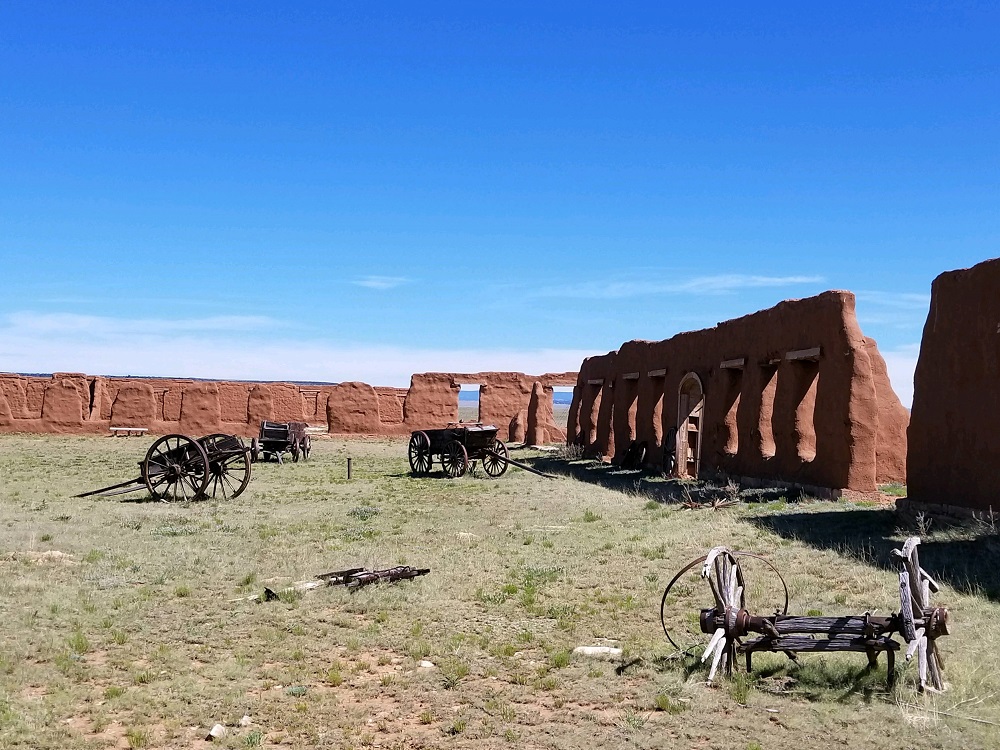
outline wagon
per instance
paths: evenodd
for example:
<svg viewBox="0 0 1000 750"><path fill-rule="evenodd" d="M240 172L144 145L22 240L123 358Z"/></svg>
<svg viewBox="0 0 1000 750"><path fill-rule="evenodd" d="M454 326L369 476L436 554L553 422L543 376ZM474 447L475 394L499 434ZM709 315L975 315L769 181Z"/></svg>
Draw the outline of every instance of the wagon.
<svg viewBox="0 0 1000 750"><path fill-rule="evenodd" d="M146 488L151 496L162 501L186 501L210 498L233 498L245 491L251 476L250 451L239 436L224 434L212 434L196 439L180 434L170 434L160 438L152 444L143 460L139 462L140 476L118 484L77 495L83 497L95 495L110 496L134 492Z"/></svg>
<svg viewBox="0 0 1000 750"><path fill-rule="evenodd" d="M294 462L298 461L301 456L306 461L311 451L311 439L305 432L307 425L303 422L294 422L282 423L266 421L262 421L258 438L251 439L251 456L254 463L262 458L266 459L273 457L281 464L283 453L290 453Z"/></svg>
<svg viewBox="0 0 1000 750"><path fill-rule="evenodd" d="M507 447L497 436L498 427L476 423L450 423L446 428L414 431L411 436L408 447L408 458L412 474L425 475L430 473L436 457L440 462L446 476L453 478L462 477L470 467L471 462L480 461L487 476L494 478L504 475L510 462Z"/></svg>

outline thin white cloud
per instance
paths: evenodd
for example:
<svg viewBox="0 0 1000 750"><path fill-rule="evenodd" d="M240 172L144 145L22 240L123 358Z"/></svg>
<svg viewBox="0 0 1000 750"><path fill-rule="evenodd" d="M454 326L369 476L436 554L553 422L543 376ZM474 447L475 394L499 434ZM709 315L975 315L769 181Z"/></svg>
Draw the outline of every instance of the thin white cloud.
<svg viewBox="0 0 1000 750"><path fill-rule="evenodd" d="M322 341L279 340L272 334L258 338L249 333L234 339L228 327L208 328L208 319L171 328L150 326L148 321L130 321L84 316L68 316L64 327L57 326L54 316L21 313L0 318L0 372L84 372L101 375L128 375L253 380L285 380L339 382L357 380L377 385L406 387L414 372L519 371L532 374L578 370L584 357L592 355L592 351L553 349L451 350L395 346L337 345Z"/></svg>
<svg viewBox="0 0 1000 750"><path fill-rule="evenodd" d="M863 302L867 305L879 306L910 310L928 309L930 304L930 293L906 293L871 291L860 291L855 293L856 299Z"/></svg>
<svg viewBox="0 0 1000 750"><path fill-rule="evenodd" d="M537 291L536 296L588 299L613 299L662 294L722 294L750 288L768 288L807 284L819 284L825 280L820 276L784 276L780 277L736 274L719 275L698 277L684 281L654 281L648 280L600 281L548 286Z"/></svg>
<svg viewBox="0 0 1000 750"><path fill-rule="evenodd" d="M382 291L396 288L410 281L404 277L371 275L359 278L351 282L355 285L375 290Z"/></svg>
<svg viewBox="0 0 1000 750"><path fill-rule="evenodd" d="M930 305L930 294L868 291L862 291L855 294L857 301L856 309L859 322L865 330L878 326L903 330L920 329L925 322Z"/></svg>
<svg viewBox="0 0 1000 750"><path fill-rule="evenodd" d="M278 321L264 316L214 316L202 318L173 318L169 319L155 318L123 319L107 317L64 313L44 313L19 312L0 317L0 330L10 330L41 335L74 335L82 333L92 337L105 336L118 336L138 334L175 334L199 332L252 331L276 328L282 326Z"/></svg>
<svg viewBox="0 0 1000 750"><path fill-rule="evenodd" d="M881 352L886 364L890 381L895 392L904 406L909 409L913 399L913 377L919 353L920 343L914 343L897 347L891 350Z"/></svg>

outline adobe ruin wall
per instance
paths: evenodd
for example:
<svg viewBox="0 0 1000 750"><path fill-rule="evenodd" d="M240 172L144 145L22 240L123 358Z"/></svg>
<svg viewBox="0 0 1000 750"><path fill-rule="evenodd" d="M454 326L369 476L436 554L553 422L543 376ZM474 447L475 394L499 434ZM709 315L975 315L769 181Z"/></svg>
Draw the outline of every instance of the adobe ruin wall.
<svg viewBox="0 0 1000 750"><path fill-rule="evenodd" d="M700 437L700 468L741 477L780 481L812 487L873 491L878 483L905 480L907 412L890 386L884 362L873 339L864 337L855 318L855 298L850 292L830 291L808 299L785 301L772 308L720 324L710 329L683 333L662 341L629 341L613 352L582 361L569 418L569 442L581 445L592 455L603 455L619 462L632 442L647 444L646 465L662 466L668 434L680 424ZM699 415L689 420L680 415L682 381L686 391L703 393Z"/></svg>
<svg viewBox="0 0 1000 750"><path fill-rule="evenodd" d="M897 504L904 509L959 516L980 513L1000 512L1000 440L997 435L1000 424L1000 259L991 259L969 268L945 272L932 281L930 310L925 324L914 376L914 396L908 433L907 478L908 497Z"/></svg>
<svg viewBox="0 0 1000 750"><path fill-rule="evenodd" d="M375 387L361 382L315 385L150 378L116 378L59 372L49 377L0 374L0 432L106 434L111 427L141 427L153 434L181 433L198 436L218 432L255 437L261 421L302 421L334 434L403 435L417 429L437 428L458 420L458 395L462 384L480 384L480 420L498 425L502 439L524 442L531 424L531 437L538 443L565 442L565 430L552 423L552 386L573 386L577 373L552 373L536 376L515 372L480 372L476 373L426 373L412 375L410 388Z"/></svg>

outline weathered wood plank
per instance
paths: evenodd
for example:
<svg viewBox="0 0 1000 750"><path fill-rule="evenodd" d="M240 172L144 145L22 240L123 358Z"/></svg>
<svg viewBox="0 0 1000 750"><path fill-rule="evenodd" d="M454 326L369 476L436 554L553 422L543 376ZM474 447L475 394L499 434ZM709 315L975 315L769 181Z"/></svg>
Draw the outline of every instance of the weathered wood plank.
<svg viewBox="0 0 1000 750"><path fill-rule="evenodd" d="M747 642L740 648L745 651L773 651L812 652L867 652L873 649L877 651L894 650L899 650L899 643L887 637L872 639L861 637L835 637L828 639L816 639L800 635L791 635L778 638L770 638L764 637Z"/></svg>

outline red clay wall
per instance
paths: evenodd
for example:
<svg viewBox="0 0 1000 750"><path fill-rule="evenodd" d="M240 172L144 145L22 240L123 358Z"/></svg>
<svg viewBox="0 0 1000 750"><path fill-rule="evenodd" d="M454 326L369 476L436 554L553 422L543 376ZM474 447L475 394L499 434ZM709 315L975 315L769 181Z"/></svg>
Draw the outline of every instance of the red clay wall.
<svg viewBox="0 0 1000 750"><path fill-rule="evenodd" d="M908 500L923 504L956 506L976 511L1000 511L1000 440L997 436L1000 425L1000 259L992 259L971 268L947 272L937 277L932 284L930 310L924 329L914 380L914 397L908 434L907 478Z"/></svg>
<svg viewBox="0 0 1000 750"><path fill-rule="evenodd" d="M527 375L519 372L478 372L474 373L427 373L414 375L403 406L405 431L443 426L449 422L458 422L458 395L462 384L480 384L480 421L500 427L500 435L504 440L521 441L525 439L529 420L532 416L530 407L532 391L536 383L547 389L548 402L537 406L540 411L533 416L538 424L534 436L550 442L563 442L565 432L553 423L551 412L552 386L574 386L577 373L548 373L538 376Z"/></svg>
<svg viewBox="0 0 1000 750"><path fill-rule="evenodd" d="M742 476L781 480L824 487L874 491L876 483L904 479L906 412L893 392L874 341L863 337L854 315L854 296L848 292L828 292L808 299L783 302L776 306L705 330L683 333L659 342L629 341L616 352L583 360L570 413L569 441L583 445L591 454L622 455L631 441L645 441L649 449L647 464L662 465L664 440L669 428L678 424L678 390L688 372L700 377L705 396L702 424L701 468Z"/></svg>
<svg viewBox="0 0 1000 750"><path fill-rule="evenodd" d="M563 441L566 433L552 423L551 393L553 385L574 385L576 372L534 376L511 372L481 372L477 373L425 373L412 376L410 389L375 387L360 382L312 386L283 383L218 382L149 378L109 378L72 373L41 377L0 374L0 432L85 433L106 433L111 426L147 428L153 435L179 432L198 436L215 432L255 436L262 420L303 421L334 433L395 435L418 429L441 427L458 420L458 394L462 383L481 383L481 418L500 427L502 437L508 435L514 425L520 425L520 441L528 423L533 420L535 440L548 442ZM545 396L532 406L532 393L539 388Z"/></svg>

